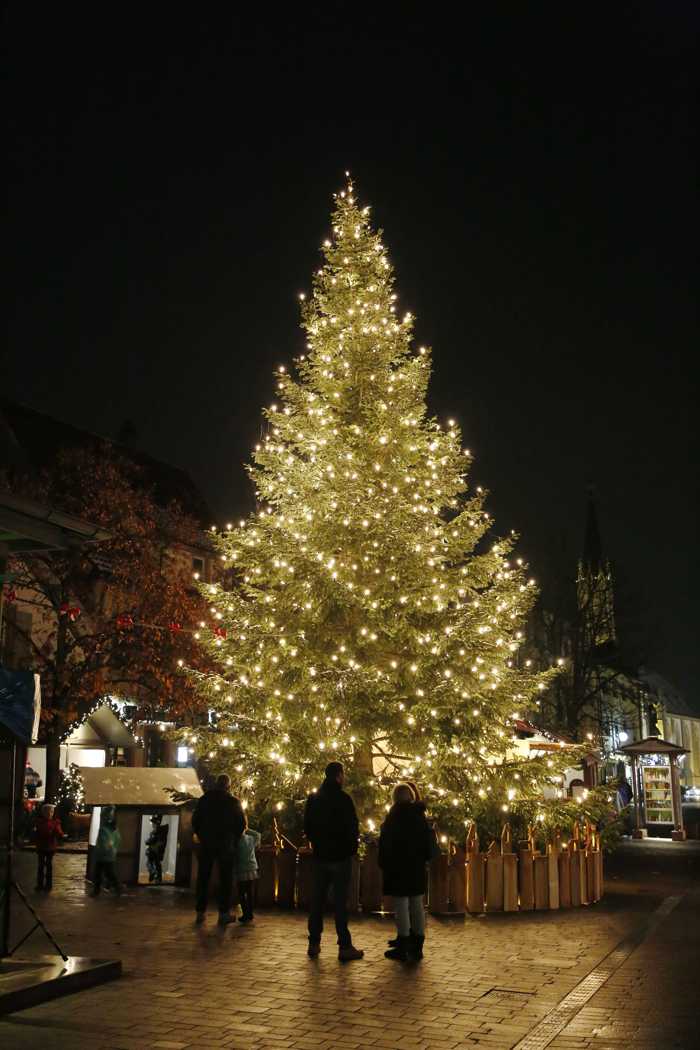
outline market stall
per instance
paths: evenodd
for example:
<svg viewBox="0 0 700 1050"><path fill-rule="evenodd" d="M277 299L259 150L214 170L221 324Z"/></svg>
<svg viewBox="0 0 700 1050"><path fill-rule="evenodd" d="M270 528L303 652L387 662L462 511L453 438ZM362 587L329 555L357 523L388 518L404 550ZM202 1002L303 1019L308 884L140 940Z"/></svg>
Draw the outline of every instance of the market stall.
<svg viewBox="0 0 700 1050"><path fill-rule="evenodd" d="M131 884L147 883L188 885L190 880L192 847L191 817L194 801L203 794L196 772L191 768L162 768L109 767L83 769L85 803L92 808L88 845L87 878L91 880L94 869L94 849L100 824L101 808L106 805L117 806L117 825L122 838L116 867L120 880ZM156 842L160 856L155 873L152 861Z"/></svg>
<svg viewBox="0 0 700 1050"><path fill-rule="evenodd" d="M687 749L657 737L649 737L620 747L620 752L630 757L632 764L632 783L635 812L635 826L632 837L669 837L675 841L686 840L682 809L678 763L688 753Z"/></svg>

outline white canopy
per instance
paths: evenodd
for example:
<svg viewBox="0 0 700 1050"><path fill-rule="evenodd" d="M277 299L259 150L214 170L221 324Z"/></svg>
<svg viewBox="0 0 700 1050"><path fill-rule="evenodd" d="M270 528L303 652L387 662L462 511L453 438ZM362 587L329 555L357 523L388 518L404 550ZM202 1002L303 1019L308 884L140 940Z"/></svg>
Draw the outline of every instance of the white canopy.
<svg viewBox="0 0 700 1050"><path fill-rule="evenodd" d="M197 798L204 794L195 770L191 768L155 768L121 767L85 768L81 769L84 784L85 802L89 805L110 805L164 806L181 805L186 799L173 800L172 791Z"/></svg>

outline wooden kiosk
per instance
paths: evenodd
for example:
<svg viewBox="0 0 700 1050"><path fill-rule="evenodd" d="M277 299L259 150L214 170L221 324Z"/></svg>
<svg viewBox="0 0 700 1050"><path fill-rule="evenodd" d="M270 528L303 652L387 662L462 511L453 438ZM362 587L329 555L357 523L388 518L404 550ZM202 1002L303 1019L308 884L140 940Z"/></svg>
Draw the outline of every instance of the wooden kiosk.
<svg viewBox="0 0 700 1050"><path fill-rule="evenodd" d="M679 756L689 753L687 749L658 737L650 737L619 747L620 752L630 756L632 764L632 783L635 808L635 827L632 834L636 838L645 838L649 835L667 838L669 830L672 841L683 841L687 838L683 820L678 765Z"/></svg>
<svg viewBox="0 0 700 1050"><path fill-rule="evenodd" d="M145 842L150 829L150 817L160 813L162 823L168 826L167 848L163 861L163 883L189 885L193 847L191 821L193 801L203 794L195 769L189 768L167 768L104 767L82 769L86 805L92 806L86 877L91 880L94 869L94 849L99 828L101 808L106 805L117 806L117 823L122 839L117 861L117 870L121 881L132 884L148 882L145 866Z"/></svg>

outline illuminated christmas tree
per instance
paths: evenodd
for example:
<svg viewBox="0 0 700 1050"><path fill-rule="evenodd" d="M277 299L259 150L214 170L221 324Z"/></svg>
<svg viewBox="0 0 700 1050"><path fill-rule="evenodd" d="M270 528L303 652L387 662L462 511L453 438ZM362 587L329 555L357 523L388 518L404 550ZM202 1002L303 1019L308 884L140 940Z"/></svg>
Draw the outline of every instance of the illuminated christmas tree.
<svg viewBox="0 0 700 1050"><path fill-rule="evenodd" d="M85 812L84 793L84 782L80 767L72 762L68 767L61 771L57 796L57 803L70 803L70 811L77 813Z"/></svg>
<svg viewBox="0 0 700 1050"><path fill-rule="evenodd" d="M556 798L561 770L573 757L555 754L528 758L514 749L514 722L534 708L551 672L533 673L518 661L522 627L536 594L521 560L510 558L514 539L493 538L482 490L467 486L471 457L453 420L442 425L427 415L426 392L431 370L430 350L412 345L413 316L398 309L392 269L380 231L375 232L350 183L336 198L331 231L309 300L301 296L307 343L293 373L281 366L276 375L276 402L264 411L268 430L249 467L260 510L218 537L226 581L204 587L214 620L201 632L216 669L198 680L214 713L211 726L192 731L197 750L213 771L227 770L248 804L289 822L331 759L341 760L366 830L381 821L391 786L399 779L415 780L442 826L461 835L468 820L567 823L564 801ZM555 798L543 803L544 787Z"/></svg>

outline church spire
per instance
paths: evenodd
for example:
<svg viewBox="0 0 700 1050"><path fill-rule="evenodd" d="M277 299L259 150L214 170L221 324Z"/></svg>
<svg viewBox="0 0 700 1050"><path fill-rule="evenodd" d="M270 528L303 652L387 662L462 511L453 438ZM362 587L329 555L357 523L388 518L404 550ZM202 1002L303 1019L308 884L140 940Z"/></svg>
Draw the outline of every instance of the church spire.
<svg viewBox="0 0 700 1050"><path fill-rule="evenodd" d="M595 503L592 490L589 490L589 495L582 561L583 565L590 571L597 572L601 569L603 562L602 546Z"/></svg>
<svg viewBox="0 0 700 1050"><path fill-rule="evenodd" d="M592 490L589 490L589 496L582 556L578 563L577 586L577 594L579 613L583 620L584 628L590 644L595 647L615 642L614 596L612 572L609 561L604 557L596 507Z"/></svg>

